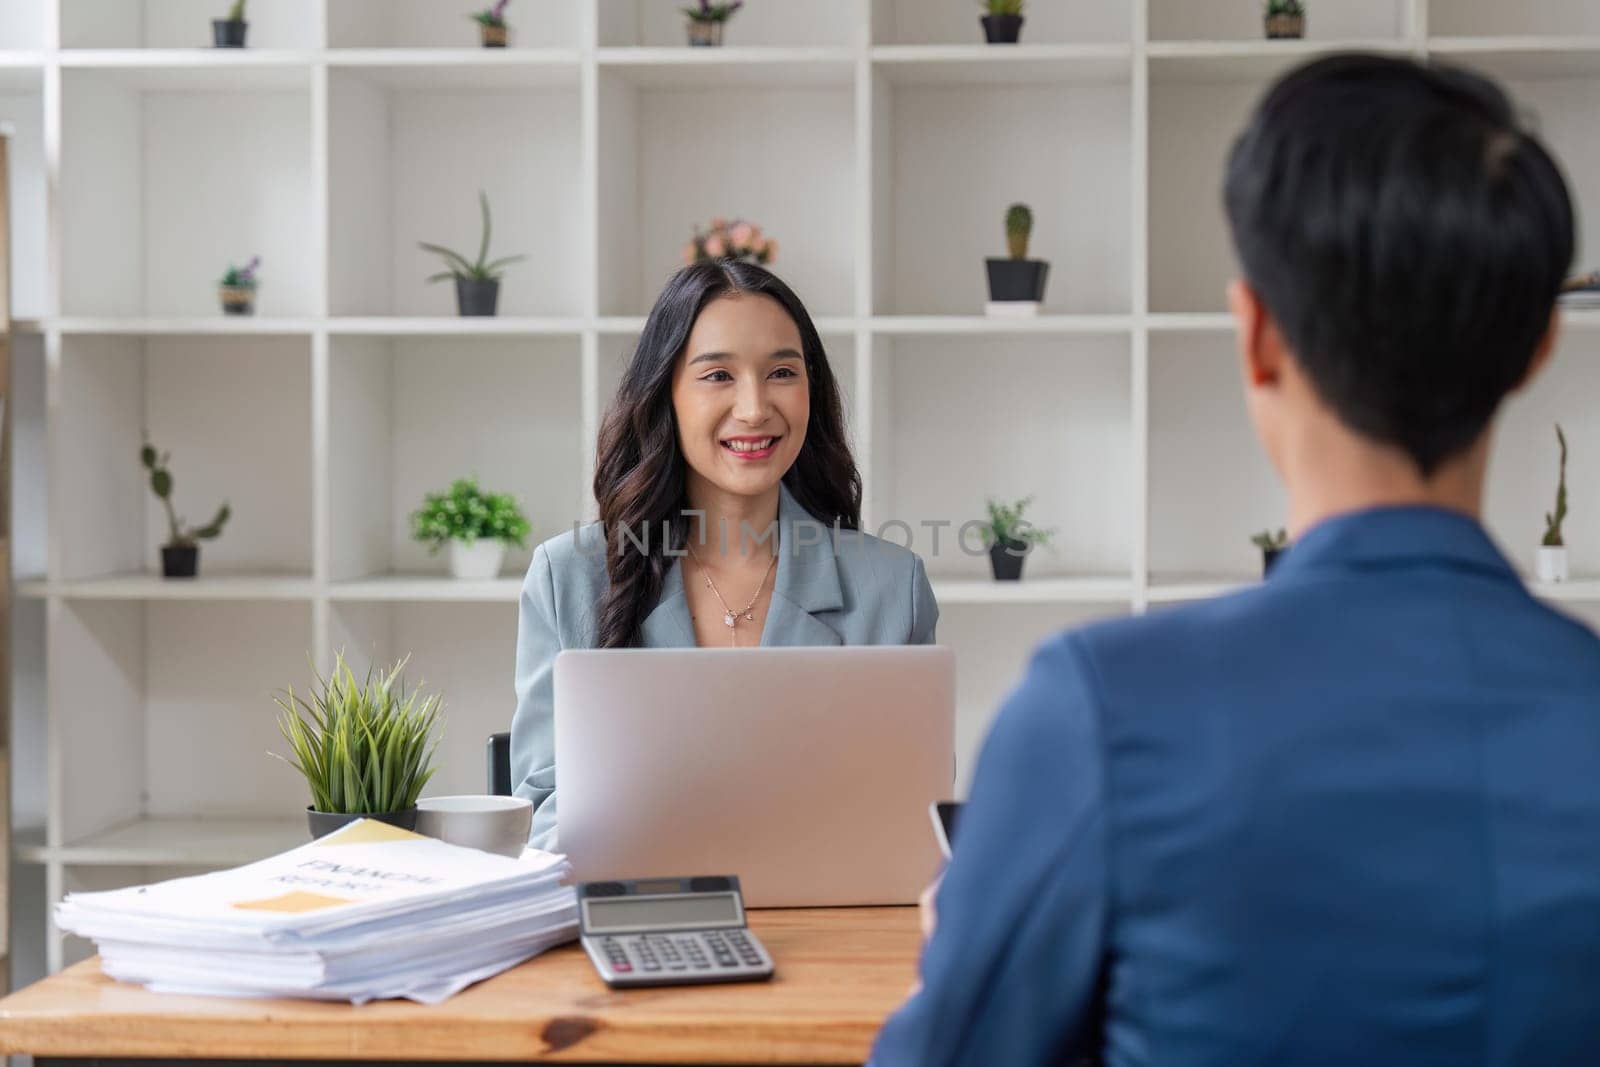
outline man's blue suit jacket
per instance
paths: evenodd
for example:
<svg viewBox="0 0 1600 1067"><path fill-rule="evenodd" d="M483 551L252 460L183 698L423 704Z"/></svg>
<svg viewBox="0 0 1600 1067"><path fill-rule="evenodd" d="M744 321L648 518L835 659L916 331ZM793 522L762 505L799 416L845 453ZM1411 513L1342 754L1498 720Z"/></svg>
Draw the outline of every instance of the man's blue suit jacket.
<svg viewBox="0 0 1600 1067"><path fill-rule="evenodd" d="M1384 508L1341 516L1310 529L1262 586L1211 602L1068 632L1042 644L987 739L938 898L938 929L921 962L924 987L887 1023L874 1052L875 1065L1068 1063L1085 1051L1113 1064L1600 1065L1600 643L1592 632L1532 599L1478 524L1464 515L1428 508Z"/></svg>

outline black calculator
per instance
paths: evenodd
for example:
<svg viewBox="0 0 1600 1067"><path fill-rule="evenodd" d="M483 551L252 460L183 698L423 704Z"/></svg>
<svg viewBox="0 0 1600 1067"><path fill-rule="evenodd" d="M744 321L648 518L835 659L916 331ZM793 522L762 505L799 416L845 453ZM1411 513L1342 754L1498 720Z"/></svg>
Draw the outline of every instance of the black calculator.
<svg viewBox="0 0 1600 1067"><path fill-rule="evenodd" d="M629 987L747 981L771 978L774 968L766 949L748 928L737 876L700 876L696 877L585 882L578 885L580 941L603 980L611 987Z"/></svg>

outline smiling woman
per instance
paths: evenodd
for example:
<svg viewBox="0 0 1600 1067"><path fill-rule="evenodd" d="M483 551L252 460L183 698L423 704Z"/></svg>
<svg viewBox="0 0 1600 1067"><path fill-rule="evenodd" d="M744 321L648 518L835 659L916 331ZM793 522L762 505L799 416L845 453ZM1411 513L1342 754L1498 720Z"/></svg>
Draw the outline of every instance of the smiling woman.
<svg viewBox="0 0 1600 1067"><path fill-rule="evenodd" d="M652 310L599 433L594 488L601 520L549 540L536 549L521 595L512 744L513 791L535 803L532 844L556 846L552 677L554 658L564 648L897 644L932 643L938 612L921 559L908 550L859 532L862 483L847 441L841 396L815 325L797 296L778 277L757 265L718 260L685 267L669 281Z"/></svg>

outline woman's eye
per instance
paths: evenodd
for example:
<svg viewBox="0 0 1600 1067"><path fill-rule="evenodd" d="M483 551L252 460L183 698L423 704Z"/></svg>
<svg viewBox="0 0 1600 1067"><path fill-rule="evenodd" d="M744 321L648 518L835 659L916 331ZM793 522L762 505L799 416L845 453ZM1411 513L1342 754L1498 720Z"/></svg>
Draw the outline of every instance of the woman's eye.
<svg viewBox="0 0 1600 1067"><path fill-rule="evenodd" d="M798 377L798 374L791 368L785 367L781 367L773 372L773 376L777 377L792 378Z"/></svg>
<svg viewBox="0 0 1600 1067"><path fill-rule="evenodd" d="M708 374L701 379L704 381L731 381L732 377L727 371L719 369Z"/></svg>

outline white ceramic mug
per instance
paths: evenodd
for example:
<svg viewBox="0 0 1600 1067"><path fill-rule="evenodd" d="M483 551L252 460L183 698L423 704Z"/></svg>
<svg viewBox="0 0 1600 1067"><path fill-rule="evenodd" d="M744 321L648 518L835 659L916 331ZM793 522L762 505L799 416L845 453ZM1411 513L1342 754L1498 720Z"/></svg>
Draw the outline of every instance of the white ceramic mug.
<svg viewBox="0 0 1600 1067"><path fill-rule="evenodd" d="M524 798L484 794L421 798L417 803L416 832L453 844L518 858L526 846L531 826L532 803Z"/></svg>

